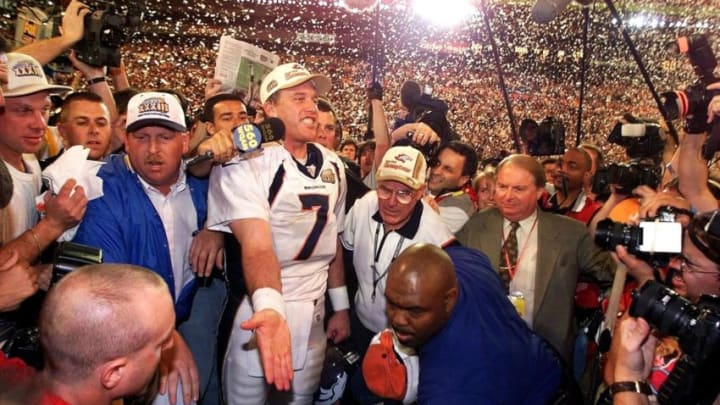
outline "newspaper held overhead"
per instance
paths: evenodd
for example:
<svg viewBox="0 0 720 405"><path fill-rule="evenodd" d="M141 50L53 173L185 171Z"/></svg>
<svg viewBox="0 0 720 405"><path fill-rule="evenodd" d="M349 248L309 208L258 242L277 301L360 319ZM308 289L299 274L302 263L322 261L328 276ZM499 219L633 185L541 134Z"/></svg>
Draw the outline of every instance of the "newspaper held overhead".
<svg viewBox="0 0 720 405"><path fill-rule="evenodd" d="M262 79L279 64L279 56L249 43L235 39L229 36L221 36L214 77L222 82L221 92L239 94L248 104L259 97L259 90Z"/></svg>

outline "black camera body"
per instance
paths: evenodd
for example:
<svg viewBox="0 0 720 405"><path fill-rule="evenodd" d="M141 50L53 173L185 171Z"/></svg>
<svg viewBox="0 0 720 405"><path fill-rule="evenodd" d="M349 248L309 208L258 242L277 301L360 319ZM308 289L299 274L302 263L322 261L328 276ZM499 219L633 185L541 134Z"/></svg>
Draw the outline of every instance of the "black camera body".
<svg viewBox="0 0 720 405"><path fill-rule="evenodd" d="M664 149L665 141L663 138L661 128L659 124L650 120L637 118L630 114L625 114L623 118L628 122L617 122L608 136L608 142L618 145L624 148L629 159L648 159L659 160Z"/></svg>
<svg viewBox="0 0 720 405"><path fill-rule="evenodd" d="M609 190L609 185L614 183L617 187L616 191L620 194L630 195L635 188L641 185L646 185L654 189L660 184L662 177L662 170L658 165L638 161L625 164L620 164L612 163L598 169L593 180L592 190L597 194L601 194L605 190Z"/></svg>
<svg viewBox="0 0 720 405"><path fill-rule="evenodd" d="M676 47L680 53L687 54L691 64L698 78L693 84L680 91L662 93L664 98L663 107L668 119L685 118L685 131L690 134L695 134L713 131L712 135L707 141L703 155L708 161L720 147L720 130L715 130L716 124L711 127L707 122L707 111L709 103L713 97L720 94L719 90L707 90L706 86L720 81L713 73L718 63L707 37L700 35L698 36L680 37L677 41Z"/></svg>
<svg viewBox="0 0 720 405"><path fill-rule="evenodd" d="M720 377L719 357L720 353L720 297L703 295L696 305L656 281L649 281L638 291L633 291L633 299L630 309L630 315L644 318L662 334L676 336L683 354L666 381L660 388L657 398L661 404L711 404L720 391L720 386L717 382Z"/></svg>
<svg viewBox="0 0 720 405"><path fill-rule="evenodd" d="M604 219L597 224L595 235L595 242L600 248L613 252L618 244L627 248L628 252L656 267L667 265L671 257L682 252L682 225L676 221L677 212L672 207L664 206L659 209L656 217L643 220L636 226L615 222L610 219Z"/></svg>
<svg viewBox="0 0 720 405"><path fill-rule="evenodd" d="M99 7L86 15L84 19L84 32L83 37L73 48L81 61L93 66L104 66L119 67L121 59L120 47L127 42L135 29L139 28L142 18L142 12L134 13L130 11L121 13L114 3L101 3L103 7Z"/></svg>
<svg viewBox="0 0 720 405"><path fill-rule="evenodd" d="M94 247L71 242L62 242L56 247L53 263L51 281L51 285L57 283L61 278L80 267L88 265L99 264L103 262L102 250Z"/></svg>
<svg viewBox="0 0 720 405"><path fill-rule="evenodd" d="M562 121L552 116L548 116L538 123L537 136L537 155L560 155L564 154L565 148L565 127Z"/></svg>

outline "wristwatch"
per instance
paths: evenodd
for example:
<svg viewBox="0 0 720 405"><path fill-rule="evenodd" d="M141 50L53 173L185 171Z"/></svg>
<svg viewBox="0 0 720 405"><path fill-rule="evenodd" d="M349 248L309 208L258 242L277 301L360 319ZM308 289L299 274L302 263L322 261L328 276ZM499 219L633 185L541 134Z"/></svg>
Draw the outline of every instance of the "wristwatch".
<svg viewBox="0 0 720 405"><path fill-rule="evenodd" d="M623 392L630 392L641 393L647 395L651 395L652 391L650 387L646 382L642 381L624 381L620 382L616 382L610 385L609 390L611 396Z"/></svg>

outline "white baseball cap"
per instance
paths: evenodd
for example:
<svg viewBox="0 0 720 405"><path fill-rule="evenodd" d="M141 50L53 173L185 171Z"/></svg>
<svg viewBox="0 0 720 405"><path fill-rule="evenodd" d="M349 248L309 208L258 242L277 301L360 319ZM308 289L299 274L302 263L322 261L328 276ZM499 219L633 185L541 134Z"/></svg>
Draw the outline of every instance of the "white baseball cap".
<svg viewBox="0 0 720 405"><path fill-rule="evenodd" d="M330 81L326 76L319 74L312 74L304 67L297 63L286 63L278 66L265 76L262 82L260 90L260 101L264 103L275 93L280 90L294 87L308 81L312 80L318 95L322 95L328 92L332 86Z"/></svg>
<svg viewBox="0 0 720 405"><path fill-rule="evenodd" d="M427 163L422 153L418 150L409 146L395 146L387 150L376 173L376 181L396 181L416 190L420 188L426 182Z"/></svg>
<svg viewBox="0 0 720 405"><path fill-rule="evenodd" d="M25 96L43 91L47 91L51 93L64 93L72 90L71 87L49 84L45 75L41 64L31 56L19 53L7 53L7 64L8 68L7 75L8 82L2 84L2 92L4 97L8 98Z"/></svg>
<svg viewBox="0 0 720 405"><path fill-rule="evenodd" d="M187 132L184 113L179 100L175 95L169 93L159 92L144 92L136 95L131 98L128 103L126 129L129 132L133 132L145 126L154 125L162 126L180 132Z"/></svg>

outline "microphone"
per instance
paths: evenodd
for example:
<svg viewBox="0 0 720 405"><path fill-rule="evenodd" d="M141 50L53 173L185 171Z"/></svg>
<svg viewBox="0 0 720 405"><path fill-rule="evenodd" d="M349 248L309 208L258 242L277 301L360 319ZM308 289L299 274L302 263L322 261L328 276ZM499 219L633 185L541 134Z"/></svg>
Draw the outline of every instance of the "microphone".
<svg viewBox="0 0 720 405"><path fill-rule="evenodd" d="M540 24L548 23L567 7L571 0L537 0L533 6L531 13L532 20Z"/></svg>
<svg viewBox="0 0 720 405"><path fill-rule="evenodd" d="M274 117L270 117L258 124L251 124L259 128L262 139L262 143L272 142L276 142L280 141L284 139L285 131L285 126L281 119Z"/></svg>
<svg viewBox="0 0 720 405"><path fill-rule="evenodd" d="M262 150L262 143L281 141L284 137L285 127L282 121L278 118L270 117L258 124L242 124L232 130L232 138L234 146L240 154L241 159L250 157L249 153ZM186 161L186 165L190 166L198 164L214 158L214 154L211 150L204 153L193 157Z"/></svg>

